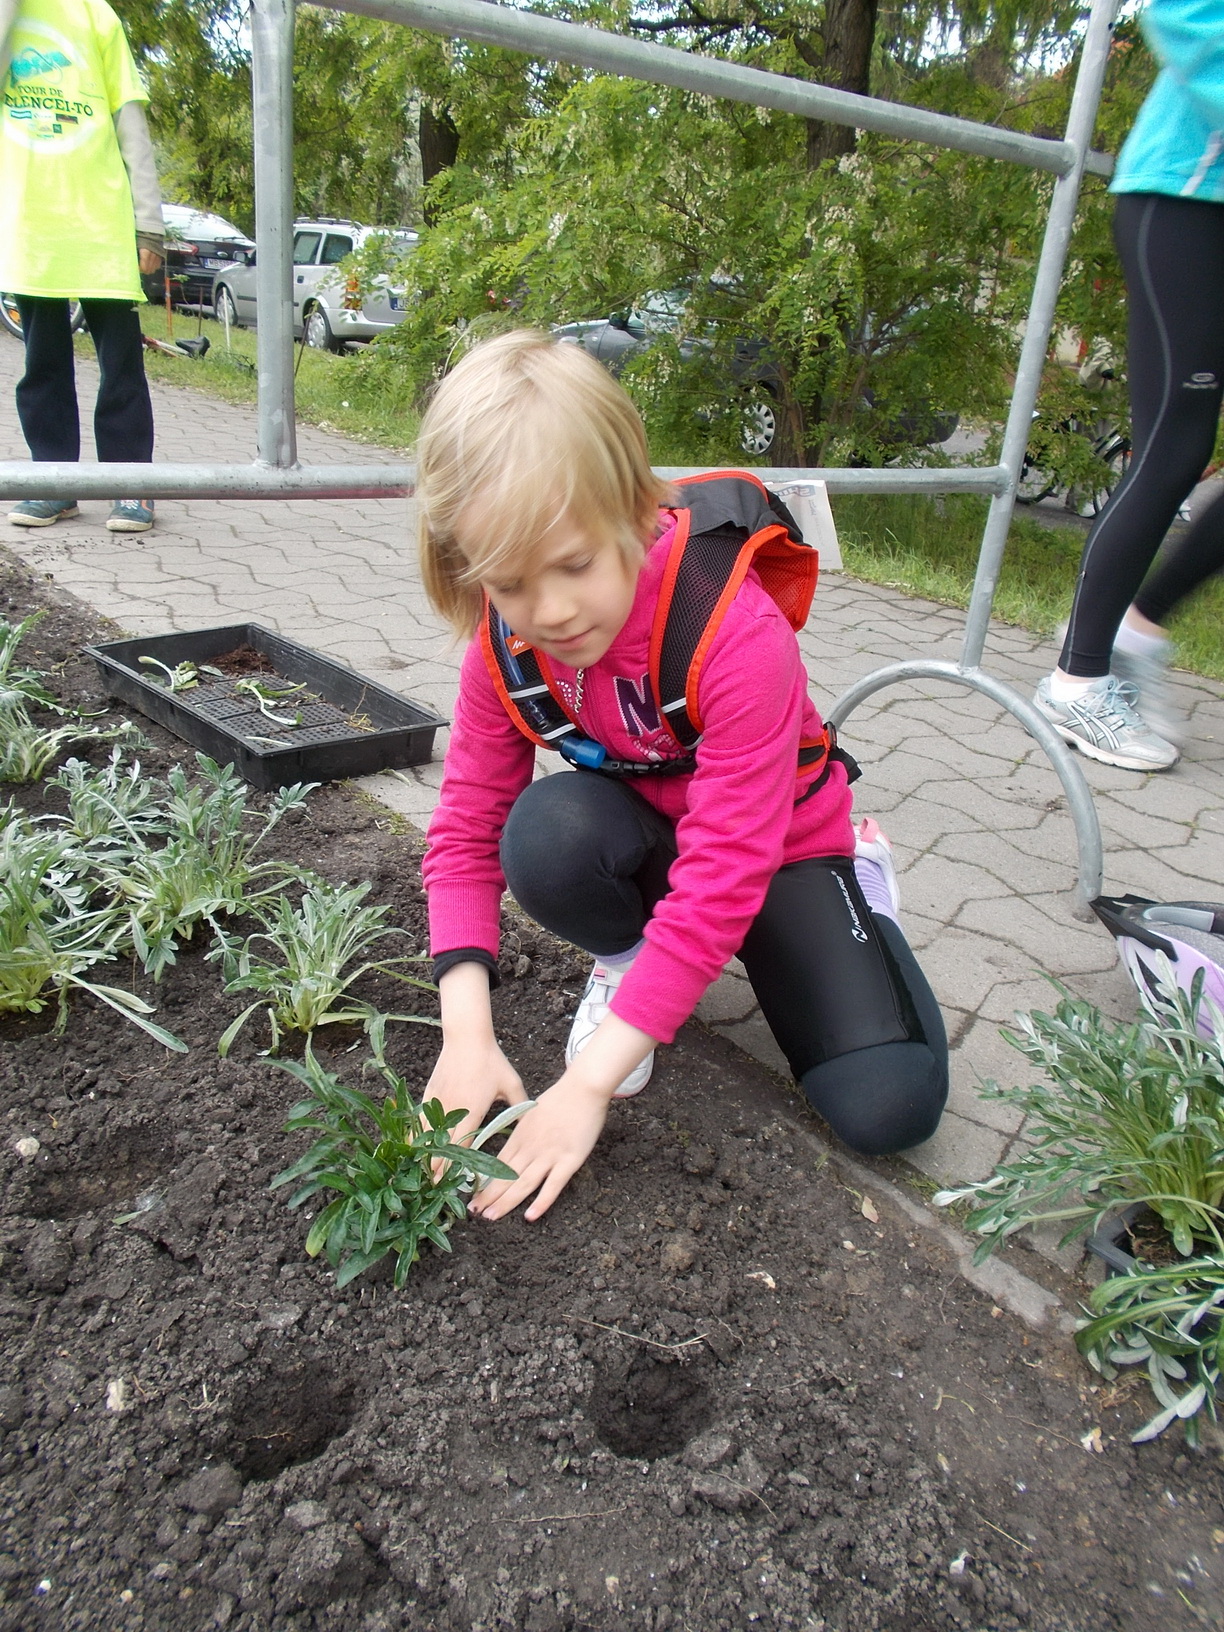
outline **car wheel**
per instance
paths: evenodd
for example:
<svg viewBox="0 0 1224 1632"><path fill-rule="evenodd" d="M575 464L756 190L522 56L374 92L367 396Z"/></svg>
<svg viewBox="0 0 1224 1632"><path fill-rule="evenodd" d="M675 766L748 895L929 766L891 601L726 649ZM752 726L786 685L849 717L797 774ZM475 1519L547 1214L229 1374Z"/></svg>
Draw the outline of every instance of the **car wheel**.
<svg viewBox="0 0 1224 1632"><path fill-rule="evenodd" d="M774 404L768 395L762 394L754 399L745 414L741 431L741 445L745 452L760 457L768 454L773 447L777 434L777 417Z"/></svg>
<svg viewBox="0 0 1224 1632"><path fill-rule="evenodd" d="M23 338L23 333L19 310L13 293L0 293L0 326L19 339ZM76 332L82 330L85 325L84 313L79 301L71 301L69 309L71 331Z"/></svg>
<svg viewBox="0 0 1224 1632"><path fill-rule="evenodd" d="M339 350L325 310L317 305L310 309L304 320L303 339L305 344L319 350L334 351Z"/></svg>
<svg viewBox="0 0 1224 1632"><path fill-rule="evenodd" d="M234 300L231 293L226 285L220 285L214 290L213 299L214 313L217 321L226 326L233 327L238 327L238 317Z"/></svg>

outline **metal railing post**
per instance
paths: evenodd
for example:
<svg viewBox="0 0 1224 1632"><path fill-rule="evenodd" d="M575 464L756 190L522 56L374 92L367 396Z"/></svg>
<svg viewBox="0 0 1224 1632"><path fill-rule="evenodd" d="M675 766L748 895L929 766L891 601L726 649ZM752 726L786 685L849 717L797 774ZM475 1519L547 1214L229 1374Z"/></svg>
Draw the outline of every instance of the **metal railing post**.
<svg viewBox="0 0 1224 1632"><path fill-rule="evenodd" d="M976 668L982 655L1044 367L1069 244L1074 224L1085 161L1089 148L1111 44L1110 30L1120 0L1094 0L1069 114L1065 140L1075 154L1072 167L1055 181L999 462L1007 473L1006 487L991 500L966 621L961 660L964 668Z"/></svg>
<svg viewBox="0 0 1224 1632"><path fill-rule="evenodd" d="M294 215L292 169L294 0L252 0L251 19L256 246L258 462L278 468L293 467L297 462L294 385L292 232Z"/></svg>

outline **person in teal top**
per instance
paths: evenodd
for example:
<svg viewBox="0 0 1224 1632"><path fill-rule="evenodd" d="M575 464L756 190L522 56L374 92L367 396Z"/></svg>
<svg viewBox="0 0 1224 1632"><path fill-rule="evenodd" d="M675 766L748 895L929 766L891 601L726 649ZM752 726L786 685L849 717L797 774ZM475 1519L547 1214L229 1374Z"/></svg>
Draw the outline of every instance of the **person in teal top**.
<svg viewBox="0 0 1224 1632"><path fill-rule="evenodd" d="M1116 195L1114 234L1128 290L1128 387L1131 400L1133 456L1128 471L1087 538L1059 667L1038 685L1035 702L1063 737L1089 756L1130 770L1162 770L1177 763L1182 727L1166 684L1172 647L1162 627L1173 607L1224 566L1224 494L1219 495L1148 572L1179 508L1198 482L1212 455L1224 386L1224 0L1152 0L1140 21L1162 69L1120 153L1110 190Z"/></svg>
<svg viewBox="0 0 1224 1632"><path fill-rule="evenodd" d="M154 156L143 111L147 96L118 16L105 0L0 0L0 289L16 297L25 342L26 368L15 395L23 431L34 461L73 462L79 458L80 437L68 300L79 297L98 356L101 380L93 419L99 461L144 464L153 458L153 415L143 364L143 339L136 304L144 300L140 276L159 267L165 244ZM41 528L78 514L74 498L23 500L8 513L13 525ZM145 499L118 500L106 524L112 532L143 532L153 525L153 504Z"/></svg>

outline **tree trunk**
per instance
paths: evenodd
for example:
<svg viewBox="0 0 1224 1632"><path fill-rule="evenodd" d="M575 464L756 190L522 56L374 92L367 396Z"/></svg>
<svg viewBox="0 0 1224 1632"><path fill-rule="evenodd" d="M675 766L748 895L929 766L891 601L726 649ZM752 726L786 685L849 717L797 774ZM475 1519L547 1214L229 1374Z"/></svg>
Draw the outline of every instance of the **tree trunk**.
<svg viewBox="0 0 1224 1632"><path fill-rule="evenodd" d="M423 99L420 105L418 136L423 185L427 185L438 174L455 163L459 144L459 133L446 107L435 108ZM430 219L431 211L426 207L426 220Z"/></svg>
<svg viewBox="0 0 1224 1632"><path fill-rule="evenodd" d="M878 11L878 0L826 0L823 34L824 55L814 61L805 53L805 61L816 68L819 82L834 88L865 95L869 93L870 65ZM854 127L813 120L807 120L807 165L811 170L824 161L854 151L857 135Z"/></svg>

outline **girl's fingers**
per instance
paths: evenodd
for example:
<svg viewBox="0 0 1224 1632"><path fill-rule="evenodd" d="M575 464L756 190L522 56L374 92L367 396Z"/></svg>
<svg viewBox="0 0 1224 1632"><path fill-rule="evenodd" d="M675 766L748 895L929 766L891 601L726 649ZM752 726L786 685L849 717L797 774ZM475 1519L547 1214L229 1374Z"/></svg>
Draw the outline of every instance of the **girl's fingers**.
<svg viewBox="0 0 1224 1632"><path fill-rule="evenodd" d="M528 1221L535 1221L550 1209L577 1169L575 1166L566 1163L554 1168L533 1203L526 1211L524 1215Z"/></svg>

